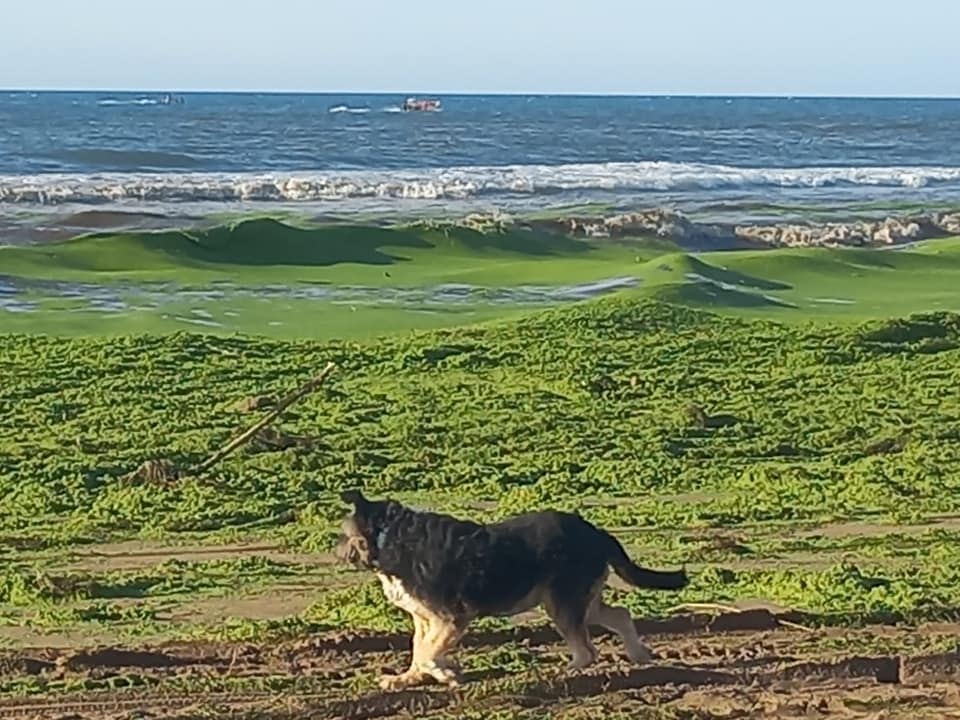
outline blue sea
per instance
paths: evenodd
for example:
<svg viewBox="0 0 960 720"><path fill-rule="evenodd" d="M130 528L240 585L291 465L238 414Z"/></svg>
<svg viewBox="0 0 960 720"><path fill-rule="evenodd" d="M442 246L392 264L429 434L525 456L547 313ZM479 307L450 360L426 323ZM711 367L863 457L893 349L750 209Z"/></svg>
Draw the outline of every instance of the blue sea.
<svg viewBox="0 0 960 720"><path fill-rule="evenodd" d="M0 219L53 210L73 212L107 208L175 215L280 208L339 213L361 210L416 212L450 208L515 210L594 202L626 207L668 206L692 212L740 212L765 205L869 203L960 203L960 100L870 99L514 96L441 96L441 112L401 112L401 95L183 94L167 105L158 93L56 93L0 92Z"/></svg>

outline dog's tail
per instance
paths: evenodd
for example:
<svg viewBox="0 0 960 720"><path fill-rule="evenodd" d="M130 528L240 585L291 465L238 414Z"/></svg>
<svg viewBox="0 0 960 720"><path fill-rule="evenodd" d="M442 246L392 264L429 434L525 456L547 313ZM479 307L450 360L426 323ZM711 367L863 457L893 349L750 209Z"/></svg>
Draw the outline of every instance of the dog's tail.
<svg viewBox="0 0 960 720"><path fill-rule="evenodd" d="M644 568L636 564L627 554L621 543L611 535L601 530L609 539L609 562L614 571L621 579L635 587L664 590L680 590L689 583L685 570L673 571L657 571Z"/></svg>

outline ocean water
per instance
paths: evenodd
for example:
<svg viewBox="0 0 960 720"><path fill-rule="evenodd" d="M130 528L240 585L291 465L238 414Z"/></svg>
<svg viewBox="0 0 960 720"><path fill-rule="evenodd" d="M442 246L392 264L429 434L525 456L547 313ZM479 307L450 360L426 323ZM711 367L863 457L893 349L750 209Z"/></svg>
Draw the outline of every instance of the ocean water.
<svg viewBox="0 0 960 720"><path fill-rule="evenodd" d="M517 210L589 202L625 207L671 206L692 212L723 211L746 213L755 206L824 203L960 203L960 100L791 99L658 97L445 96L441 113L403 113L400 96L243 94L185 94L183 104L162 104L160 94L0 92L0 220L56 212L109 208L177 215L286 208L315 212L387 211L414 212L444 208Z"/></svg>

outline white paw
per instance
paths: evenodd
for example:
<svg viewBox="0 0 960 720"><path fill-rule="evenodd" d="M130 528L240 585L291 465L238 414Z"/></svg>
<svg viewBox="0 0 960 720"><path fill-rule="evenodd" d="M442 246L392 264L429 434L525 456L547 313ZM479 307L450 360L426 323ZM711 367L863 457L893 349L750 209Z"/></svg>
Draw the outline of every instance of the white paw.
<svg viewBox="0 0 960 720"><path fill-rule="evenodd" d="M431 661L423 665L421 669L424 673L428 674L440 683L452 687L457 687L460 683L460 677L455 667L451 666L447 660L443 659L439 659L439 661Z"/></svg>
<svg viewBox="0 0 960 720"><path fill-rule="evenodd" d="M393 691L398 690L418 684L423 681L423 676L418 672L408 671L398 675L382 675L378 682L380 689L386 691Z"/></svg>

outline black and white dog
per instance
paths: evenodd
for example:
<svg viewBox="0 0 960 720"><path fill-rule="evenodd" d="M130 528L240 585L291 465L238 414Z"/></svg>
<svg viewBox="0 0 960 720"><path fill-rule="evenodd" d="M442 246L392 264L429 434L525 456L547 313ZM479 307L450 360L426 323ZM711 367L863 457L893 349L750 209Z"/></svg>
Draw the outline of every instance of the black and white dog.
<svg viewBox="0 0 960 720"><path fill-rule="evenodd" d="M601 593L610 568L627 583L639 588L677 590L688 584L685 571L662 572L645 569L632 562L617 539L575 514L547 511L523 514L495 524L480 524L441 514L416 511L393 501L370 501L359 491L346 491L340 497L354 509L344 521L336 552L337 558L376 573L389 601L412 615L414 627L412 661L407 672L381 677L381 688L396 689L421 683L430 677L449 685L459 684L458 670L447 658L474 619L483 616L512 616L542 605L572 652L571 668L585 668L598 658L587 626L597 624L620 635L630 660L642 664L653 657L639 638L628 610L604 604Z"/></svg>

